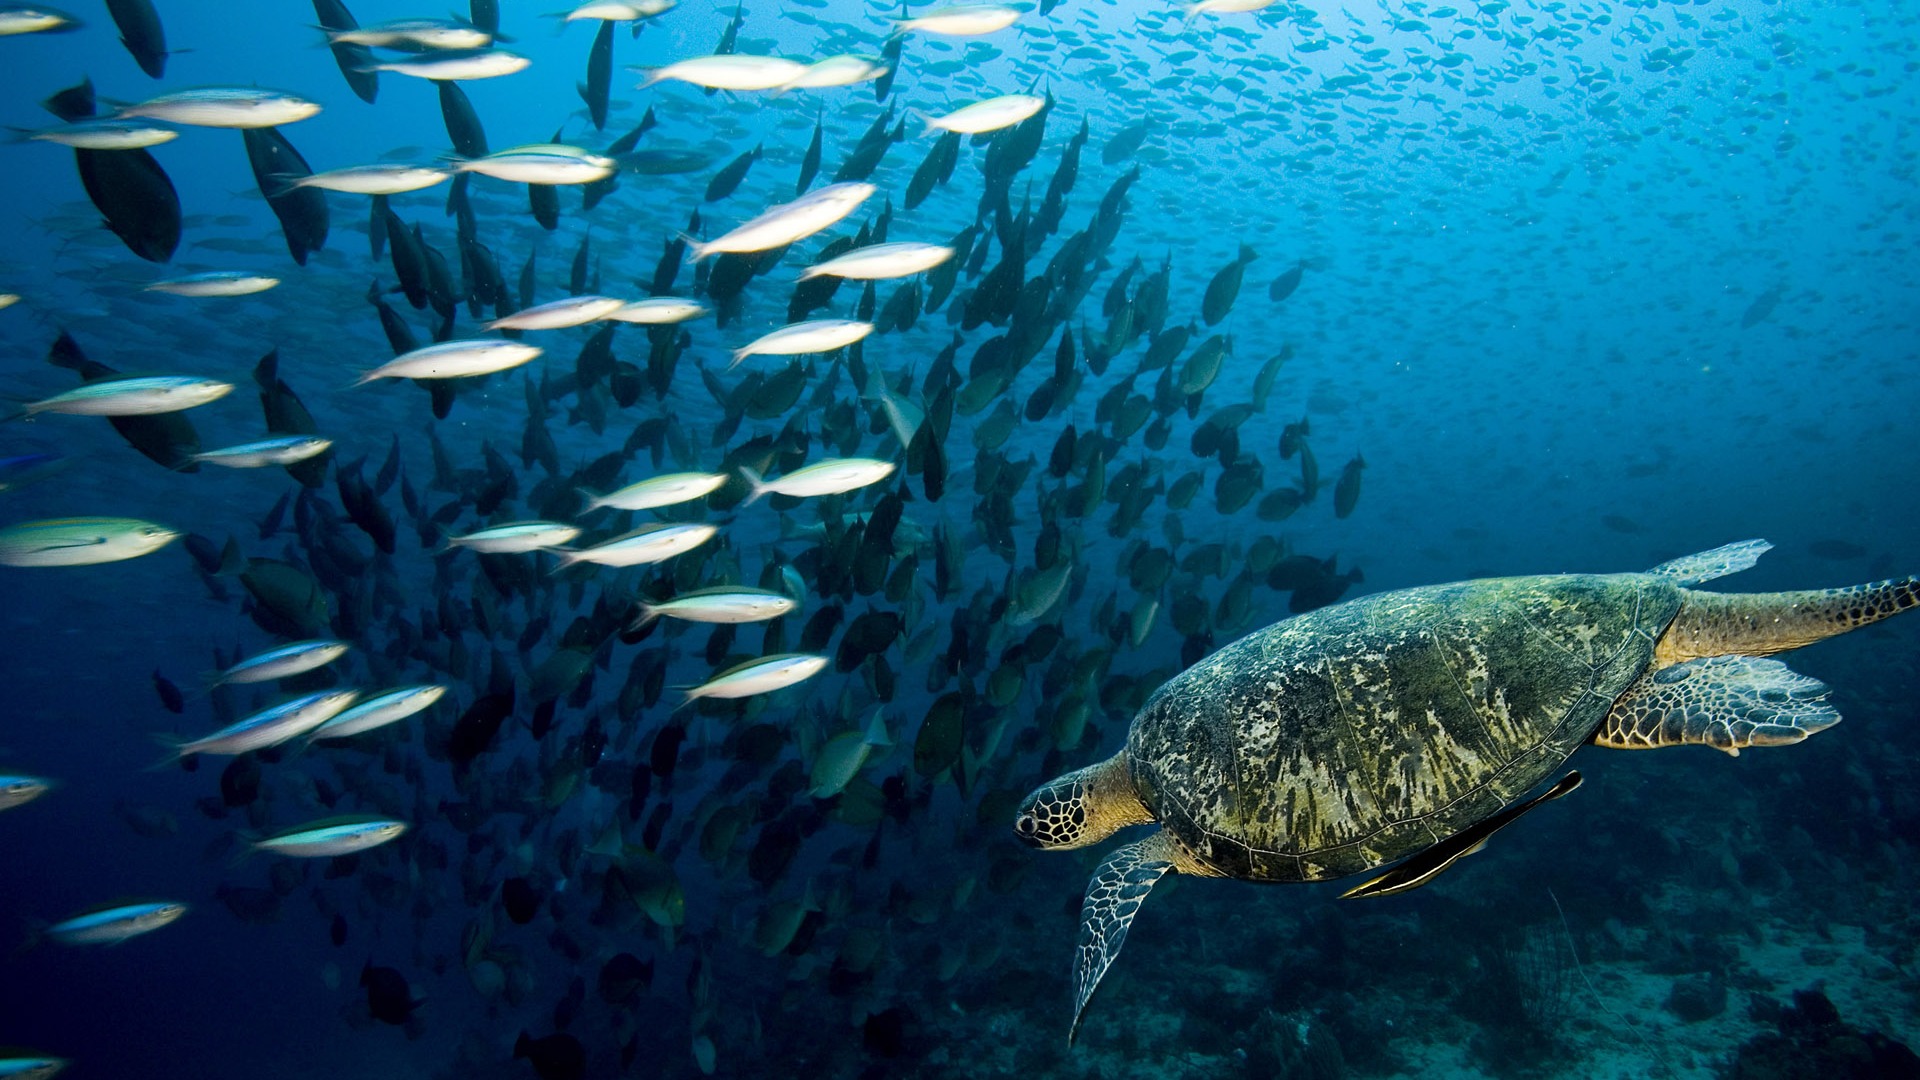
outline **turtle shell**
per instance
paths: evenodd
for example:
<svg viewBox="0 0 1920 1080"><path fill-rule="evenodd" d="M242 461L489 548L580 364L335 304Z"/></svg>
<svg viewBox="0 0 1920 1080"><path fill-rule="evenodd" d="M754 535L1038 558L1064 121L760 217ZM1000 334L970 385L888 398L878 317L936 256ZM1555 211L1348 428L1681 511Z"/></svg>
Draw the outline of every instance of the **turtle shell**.
<svg viewBox="0 0 1920 1080"><path fill-rule="evenodd" d="M1287 882L1331 879L1371 869L1417 852L1496 813L1538 784L1592 735L1617 699L1650 664L1656 641L1680 608L1684 592L1668 578L1644 574L1517 577L1423 587L1354 600L1280 622L1214 653L1163 685L1133 719L1126 750L1133 783L1148 808L1195 856L1233 878Z"/></svg>

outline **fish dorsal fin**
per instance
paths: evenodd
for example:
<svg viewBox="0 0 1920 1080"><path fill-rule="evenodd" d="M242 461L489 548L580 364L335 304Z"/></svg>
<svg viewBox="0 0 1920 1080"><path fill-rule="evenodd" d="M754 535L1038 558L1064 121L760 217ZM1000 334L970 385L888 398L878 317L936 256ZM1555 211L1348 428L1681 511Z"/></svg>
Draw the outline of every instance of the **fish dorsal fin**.
<svg viewBox="0 0 1920 1080"><path fill-rule="evenodd" d="M1174 867L1172 844L1164 830L1113 851L1098 868L1089 883L1083 903L1078 943L1075 955L1075 1005L1068 1041L1070 1047L1077 1035L1091 997L1122 946L1131 922L1149 892L1161 877Z"/></svg>
<svg viewBox="0 0 1920 1080"><path fill-rule="evenodd" d="M1679 585L1689 587L1751 568L1762 554L1772 549L1773 545L1766 540L1754 539L1730 544L1703 552L1671 560L1650 569L1647 573L1669 578Z"/></svg>
<svg viewBox="0 0 1920 1080"><path fill-rule="evenodd" d="M1346 891L1340 898L1389 896L1409 891L1428 883L1460 859L1481 849L1493 835L1542 803L1561 797L1579 786L1583 779L1577 770L1569 773L1551 788L1535 797L1512 805L1471 827L1432 845L1384 873Z"/></svg>

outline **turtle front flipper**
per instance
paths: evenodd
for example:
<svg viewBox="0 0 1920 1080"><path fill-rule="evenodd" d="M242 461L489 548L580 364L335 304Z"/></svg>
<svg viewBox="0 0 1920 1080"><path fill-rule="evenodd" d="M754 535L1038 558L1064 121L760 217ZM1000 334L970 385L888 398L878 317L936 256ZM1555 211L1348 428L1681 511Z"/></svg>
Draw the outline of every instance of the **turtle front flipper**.
<svg viewBox="0 0 1920 1080"><path fill-rule="evenodd" d="M1428 883L1459 860L1482 849L1493 835L1541 804L1561 797L1579 787L1583 780L1580 772L1571 771L1546 792L1507 807L1491 817L1427 848L1389 870L1341 893L1341 899L1391 896L1410 891Z"/></svg>
<svg viewBox="0 0 1920 1080"><path fill-rule="evenodd" d="M1075 958L1075 1006L1067 1043L1072 1046L1093 993L1123 945L1129 926L1151 888L1182 859L1175 843L1164 830L1114 851L1102 862L1091 879L1082 906L1080 932Z"/></svg>
<svg viewBox="0 0 1920 1080"><path fill-rule="evenodd" d="M1654 660L1661 667L1703 657L1731 656L1762 656L1790 650L1876 622L1920 604L1920 578L1910 577L1845 588L1774 593L1728 594L1687 591L1681 608L1657 643Z"/></svg>
<svg viewBox="0 0 1920 1080"><path fill-rule="evenodd" d="M1592 741L1597 746L1622 749L1647 749L1690 744L1713 746L1735 756L1744 747L1790 745L1839 722L1840 714L1825 700L1830 688L1818 680L1792 671L1779 661L1743 656L1717 656L1689 660L1649 672L1618 699Z"/></svg>
<svg viewBox="0 0 1920 1080"><path fill-rule="evenodd" d="M1691 586L1751 568L1761 555L1772 549L1773 545L1764 539L1754 539L1726 545L1707 551L1671 560L1651 569L1648 573L1666 577L1683 586Z"/></svg>

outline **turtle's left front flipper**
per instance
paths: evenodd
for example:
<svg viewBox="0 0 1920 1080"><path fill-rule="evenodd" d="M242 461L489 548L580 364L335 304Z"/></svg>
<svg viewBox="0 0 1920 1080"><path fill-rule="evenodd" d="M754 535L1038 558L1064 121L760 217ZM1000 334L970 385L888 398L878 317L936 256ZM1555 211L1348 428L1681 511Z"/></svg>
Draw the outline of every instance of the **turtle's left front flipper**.
<svg viewBox="0 0 1920 1080"><path fill-rule="evenodd" d="M1716 656L1689 660L1650 671L1620 697L1591 741L1597 746L1624 749L1645 749L1691 744L1712 746L1735 756L1744 747L1790 745L1839 722L1839 713L1825 700L1830 689L1818 680L1793 672L1779 661L1743 656Z"/></svg>
<svg viewBox="0 0 1920 1080"><path fill-rule="evenodd" d="M1131 922L1150 890L1180 860L1174 842L1164 830L1113 851L1094 873L1083 901L1079 938L1075 956L1075 1007L1067 1042L1072 1045L1094 991L1122 947Z"/></svg>

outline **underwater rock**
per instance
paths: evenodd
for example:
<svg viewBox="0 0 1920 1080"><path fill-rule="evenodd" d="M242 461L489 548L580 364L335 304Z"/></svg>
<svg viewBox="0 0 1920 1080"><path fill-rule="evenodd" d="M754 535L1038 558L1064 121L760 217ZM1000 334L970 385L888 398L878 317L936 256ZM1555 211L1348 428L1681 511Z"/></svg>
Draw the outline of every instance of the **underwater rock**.
<svg viewBox="0 0 1920 1080"><path fill-rule="evenodd" d="M1920 1077L1920 1058L1909 1047L1879 1032L1862 1031L1843 1022L1835 1005L1816 987L1794 992L1792 1005L1782 1008L1777 1017L1777 1031L1758 1035L1741 1046L1734 1060L1720 1075L1727 1080L1874 1080L1899 1077ZM1756 1000L1754 1013L1761 1014L1769 1003Z"/></svg>
<svg viewBox="0 0 1920 1080"><path fill-rule="evenodd" d="M1710 1019L1723 1013L1727 1004L1727 991L1724 983L1717 975L1702 974L1675 981L1664 1005L1665 1009L1689 1023Z"/></svg>

